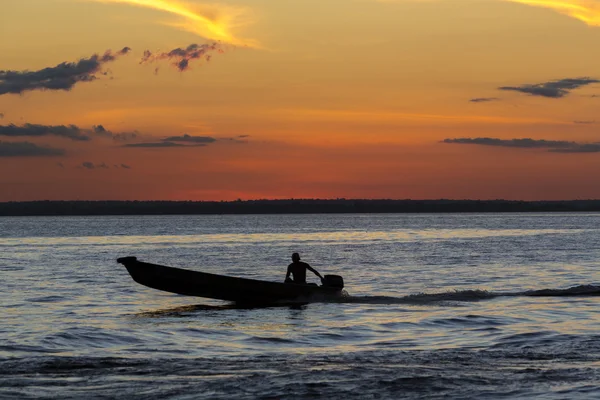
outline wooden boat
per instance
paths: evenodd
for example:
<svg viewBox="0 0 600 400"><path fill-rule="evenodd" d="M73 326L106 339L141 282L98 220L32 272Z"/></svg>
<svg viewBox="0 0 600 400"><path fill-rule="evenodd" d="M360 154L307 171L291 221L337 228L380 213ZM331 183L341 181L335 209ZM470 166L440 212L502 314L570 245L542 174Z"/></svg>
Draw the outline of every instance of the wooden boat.
<svg viewBox="0 0 600 400"><path fill-rule="evenodd" d="M335 275L325 275L322 281L323 285L284 283L234 277L194 271L138 261L136 257L123 257L117 259L117 262L123 264L127 269L133 280L140 284L156 289L178 294L230 301L248 304L267 304L281 302L308 302L340 295L344 286L342 277Z"/></svg>

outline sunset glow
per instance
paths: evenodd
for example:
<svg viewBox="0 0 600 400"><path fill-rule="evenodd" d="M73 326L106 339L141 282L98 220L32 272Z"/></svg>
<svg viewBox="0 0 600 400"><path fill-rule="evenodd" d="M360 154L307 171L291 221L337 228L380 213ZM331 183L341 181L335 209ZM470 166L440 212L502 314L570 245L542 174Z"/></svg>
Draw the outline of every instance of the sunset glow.
<svg viewBox="0 0 600 400"><path fill-rule="evenodd" d="M0 201L47 199L132 199L211 200L309 198L515 199L522 200L599 198L600 145L598 108L600 104L599 0L518 0L463 1L459 0L343 0L287 2L232 0L226 2L153 0L7 0L0 18L3 33L12 40L0 42L0 170Z"/></svg>
<svg viewBox="0 0 600 400"><path fill-rule="evenodd" d="M204 38L218 40L228 43L238 45L258 46L257 42L250 40L246 40L236 37L231 30L237 25L237 20L243 16L244 9L238 8L221 6L216 4L200 4L188 3L172 0L88 0L91 1L109 3L121 3L140 7L144 7L153 9L176 15L182 18L180 22L167 23L170 25L181 28Z"/></svg>
<svg viewBox="0 0 600 400"><path fill-rule="evenodd" d="M518 3L539 7L543 7L552 9L580 20L592 26L600 26L600 1L596 0L508 0Z"/></svg>

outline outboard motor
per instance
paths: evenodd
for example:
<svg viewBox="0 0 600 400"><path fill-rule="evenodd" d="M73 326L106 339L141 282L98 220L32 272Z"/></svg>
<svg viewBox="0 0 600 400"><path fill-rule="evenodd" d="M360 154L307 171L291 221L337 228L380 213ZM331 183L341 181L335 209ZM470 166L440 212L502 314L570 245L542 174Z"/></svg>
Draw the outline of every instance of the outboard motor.
<svg viewBox="0 0 600 400"><path fill-rule="evenodd" d="M344 288L344 284L342 276L336 275L324 275L322 282L323 286L328 287L336 288L340 290Z"/></svg>

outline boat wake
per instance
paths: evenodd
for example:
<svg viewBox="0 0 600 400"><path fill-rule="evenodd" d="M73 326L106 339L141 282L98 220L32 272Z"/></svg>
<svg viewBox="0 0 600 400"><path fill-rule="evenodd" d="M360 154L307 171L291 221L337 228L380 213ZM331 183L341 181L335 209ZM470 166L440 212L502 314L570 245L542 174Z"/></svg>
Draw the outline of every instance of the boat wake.
<svg viewBox="0 0 600 400"><path fill-rule="evenodd" d="M532 290L520 292L492 292L484 290L461 290L437 293L419 293L400 297L388 296L352 296L347 294L334 299L323 299L323 302L352 303L363 304L412 304L416 305L423 304L442 303L473 302L501 297L551 297L600 296L600 286L590 285L580 285L564 289L550 289Z"/></svg>
<svg viewBox="0 0 600 400"><path fill-rule="evenodd" d="M389 305L397 304L414 305L455 305L465 302L475 302L503 297L571 297L600 296L600 286L590 285L579 285L565 289L546 289L517 292L494 292L483 290L460 290L437 293L421 293L398 297L392 296L352 296L344 290L340 296L320 296L308 298L302 298L295 301L286 301L256 304L232 303L213 305L200 304L176 307L167 309L141 312L134 315L137 317L146 318L179 317L186 317L197 312L208 311L247 310L277 307L296 308L302 308L310 303L331 303Z"/></svg>

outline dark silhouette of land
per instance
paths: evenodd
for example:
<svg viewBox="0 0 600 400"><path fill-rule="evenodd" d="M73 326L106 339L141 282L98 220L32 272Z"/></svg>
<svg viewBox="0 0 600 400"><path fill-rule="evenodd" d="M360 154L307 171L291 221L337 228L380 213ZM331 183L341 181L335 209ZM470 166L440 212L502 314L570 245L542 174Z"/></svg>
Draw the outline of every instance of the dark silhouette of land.
<svg viewBox="0 0 600 400"><path fill-rule="evenodd" d="M585 212L600 211L600 200L531 201L487 200L405 200L319 199L289 199L287 200L208 201L48 201L8 202L0 203L0 216L39 216L114 215L183 215L206 214L298 214L321 213L475 213L498 212Z"/></svg>

